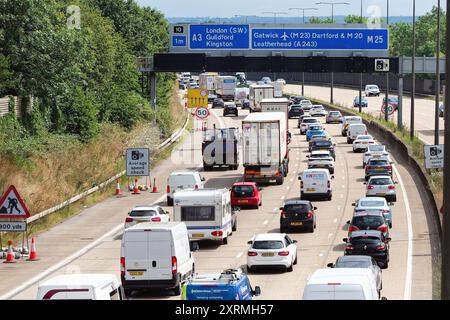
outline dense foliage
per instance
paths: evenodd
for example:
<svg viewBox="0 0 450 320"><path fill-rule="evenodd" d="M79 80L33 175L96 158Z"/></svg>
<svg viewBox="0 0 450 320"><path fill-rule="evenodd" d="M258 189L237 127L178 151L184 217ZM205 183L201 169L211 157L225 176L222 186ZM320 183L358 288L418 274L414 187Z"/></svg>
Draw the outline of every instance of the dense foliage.
<svg viewBox="0 0 450 320"><path fill-rule="evenodd" d="M132 0L0 0L0 96L35 97L31 110L24 104L20 121L7 116L0 120L0 136L12 135L9 130L17 131L13 137L21 138L50 135L61 135L76 136L82 141L88 141L97 135L101 123L108 122L117 123L128 129L140 121L156 119L164 130L170 126L170 114L167 109L173 81L173 75L159 76L158 91L158 112L154 111L141 93L139 74L136 69L136 57L167 51L169 40L167 22L161 13L149 8L141 8ZM73 5L80 8L78 17Z"/></svg>

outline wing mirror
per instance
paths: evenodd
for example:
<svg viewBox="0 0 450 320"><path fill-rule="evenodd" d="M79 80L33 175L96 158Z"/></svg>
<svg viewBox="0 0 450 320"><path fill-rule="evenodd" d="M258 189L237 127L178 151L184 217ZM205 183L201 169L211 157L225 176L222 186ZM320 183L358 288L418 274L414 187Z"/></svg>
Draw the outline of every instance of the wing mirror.
<svg viewBox="0 0 450 320"><path fill-rule="evenodd" d="M247 244L252 245L253 242L251 240L247 242Z"/></svg>
<svg viewBox="0 0 450 320"><path fill-rule="evenodd" d="M386 237L386 242L389 242L393 239L389 237L387 239Z"/></svg>
<svg viewBox="0 0 450 320"><path fill-rule="evenodd" d="M199 250L199 246L198 242L191 242L190 245L190 249L193 253L194 252Z"/></svg>
<svg viewBox="0 0 450 320"><path fill-rule="evenodd" d="M318 208L317 207L313 207L313 210L317 210Z"/></svg>
<svg viewBox="0 0 450 320"><path fill-rule="evenodd" d="M356 206L356 203L352 203L352 206Z"/></svg>
<svg viewBox="0 0 450 320"><path fill-rule="evenodd" d="M241 208L238 206L234 206L233 209L233 211L240 212Z"/></svg>
<svg viewBox="0 0 450 320"><path fill-rule="evenodd" d="M329 268L334 268L334 263L328 263L327 266Z"/></svg>
<svg viewBox="0 0 450 320"><path fill-rule="evenodd" d="M365 185L367 185L367 182L362 183Z"/></svg>
<svg viewBox="0 0 450 320"><path fill-rule="evenodd" d="M343 240L342 238L343 242L348 243L348 238L343 238Z"/></svg>
<svg viewBox="0 0 450 320"><path fill-rule="evenodd" d="M331 176L332 181L335 177L333 176L335 175Z"/></svg>
<svg viewBox="0 0 450 320"><path fill-rule="evenodd" d="M394 184L398 184L400 182L396 181L395 180Z"/></svg>
<svg viewBox="0 0 450 320"><path fill-rule="evenodd" d="M298 241L296 240L291 241L295 244L296 243L298 243Z"/></svg>
<svg viewBox="0 0 450 320"><path fill-rule="evenodd" d="M169 212L167 211L165 211L165 214L169 214Z"/></svg>
<svg viewBox="0 0 450 320"><path fill-rule="evenodd" d="M259 296L261 294L261 290L259 286L256 286L253 292L253 296Z"/></svg>
<svg viewBox="0 0 450 320"><path fill-rule="evenodd" d="M310 155L305 156L308 158L310 158Z"/></svg>
<svg viewBox="0 0 450 320"><path fill-rule="evenodd" d="M207 178L203 177L201 179L202 182L206 181L206 179Z"/></svg>
<svg viewBox="0 0 450 320"><path fill-rule="evenodd" d="M284 207L281 207L278 209L283 210L284 210Z"/></svg>
<svg viewBox="0 0 450 320"><path fill-rule="evenodd" d="M345 223L349 225L351 223L349 219L348 221Z"/></svg>

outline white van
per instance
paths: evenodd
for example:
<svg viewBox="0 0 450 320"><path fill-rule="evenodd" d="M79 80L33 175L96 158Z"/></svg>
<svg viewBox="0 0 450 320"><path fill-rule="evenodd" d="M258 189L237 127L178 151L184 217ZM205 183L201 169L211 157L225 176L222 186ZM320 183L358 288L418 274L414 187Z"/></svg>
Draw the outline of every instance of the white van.
<svg viewBox="0 0 450 320"><path fill-rule="evenodd" d="M342 122L341 131L343 137L347 136L347 130L349 125L352 124L362 124L363 122L361 117L359 116L345 116L342 118Z"/></svg>
<svg viewBox="0 0 450 320"><path fill-rule="evenodd" d="M329 268L316 270L312 276L308 280L303 293L303 300L379 300L379 296L375 279L370 269L362 268Z"/></svg>
<svg viewBox="0 0 450 320"><path fill-rule="evenodd" d="M228 243L228 238L232 233L232 211L230 193L229 189L204 189L200 190L183 191L175 193L174 198L174 221L185 222L189 233L189 237L190 241L211 240L221 241L223 245Z"/></svg>
<svg viewBox="0 0 450 320"><path fill-rule="evenodd" d="M347 129L347 142L348 144L352 144L356 139L359 135L367 135L368 133L367 128L365 124L350 124Z"/></svg>
<svg viewBox="0 0 450 320"><path fill-rule="evenodd" d="M204 188L204 183L202 183L206 180L202 177L198 171L173 171L169 176L167 180L167 205L172 206L173 204L174 194L176 191L190 189L200 189Z"/></svg>
<svg viewBox="0 0 450 320"><path fill-rule="evenodd" d="M330 173L328 169L308 169L303 172L298 178L301 182L300 191L301 189L301 199L303 200L308 197L313 197L332 199L332 189L331 180L335 178Z"/></svg>
<svg viewBox="0 0 450 320"><path fill-rule="evenodd" d="M116 276L112 274L62 274L39 284L36 300L122 300L122 291L120 283Z"/></svg>
<svg viewBox="0 0 450 320"><path fill-rule="evenodd" d="M181 286L190 275L194 273L194 259L192 254L186 226L185 223L173 222L159 224L149 223L141 223L124 230L121 245L121 278L125 296L129 296L133 290L139 290L153 288L170 289L174 290L175 295L181 295ZM193 246L194 250L198 249Z"/></svg>

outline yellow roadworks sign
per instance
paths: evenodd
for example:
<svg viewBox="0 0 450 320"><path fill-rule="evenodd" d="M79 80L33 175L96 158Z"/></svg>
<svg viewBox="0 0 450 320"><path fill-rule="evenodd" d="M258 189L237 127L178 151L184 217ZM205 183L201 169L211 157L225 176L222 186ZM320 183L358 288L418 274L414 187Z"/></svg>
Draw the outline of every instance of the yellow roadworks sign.
<svg viewBox="0 0 450 320"><path fill-rule="evenodd" d="M187 99L188 99L187 103L187 107L189 108L193 108L208 107L208 91L203 89L189 89Z"/></svg>

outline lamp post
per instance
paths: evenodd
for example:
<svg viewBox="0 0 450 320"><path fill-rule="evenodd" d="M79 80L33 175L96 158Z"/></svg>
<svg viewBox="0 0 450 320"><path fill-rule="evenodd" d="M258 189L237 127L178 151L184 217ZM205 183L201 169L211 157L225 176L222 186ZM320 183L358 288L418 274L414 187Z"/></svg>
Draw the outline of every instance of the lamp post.
<svg viewBox="0 0 450 320"><path fill-rule="evenodd" d="M277 21L277 19L276 21L278 15L283 14L288 14L285 12L281 12L271 11L269 12L261 12L264 14L273 14L274 16L274 23L278 22Z"/></svg>
<svg viewBox="0 0 450 320"><path fill-rule="evenodd" d="M312 10L316 10L316 11L319 9L315 8L289 8L289 10L295 10L302 11L303 13L303 24L305 24L305 11Z"/></svg>
<svg viewBox="0 0 450 320"><path fill-rule="evenodd" d="M434 144L437 145L439 144L439 115L440 93L440 30L441 32L440 23L440 9L441 7L440 0L438 0L438 7L437 28L436 51L436 82L435 86L436 86L435 109L435 127Z"/></svg>
<svg viewBox="0 0 450 320"><path fill-rule="evenodd" d="M414 119L415 103L415 94L416 90L415 83L415 64L416 42L415 26L416 6L416 2L417 1L413 0L413 42L412 46L413 50L412 55L412 83L411 104L410 126L410 138L413 139L414 137L414 125L415 117Z"/></svg>
<svg viewBox="0 0 450 320"><path fill-rule="evenodd" d="M330 5L332 9L332 13L331 18L332 23L334 23L334 6L337 5L349 5L349 3L347 2L316 2L316 5ZM331 72L331 86L330 99L330 103L333 104L334 100L333 94L334 84L334 72Z"/></svg>
<svg viewBox="0 0 450 320"><path fill-rule="evenodd" d="M386 95L385 100L386 98L385 110L384 114L385 118L385 121L388 121L389 119L388 109L389 105L389 72L387 72L386 75ZM387 0L387 10L386 8L387 25L389 25L389 0Z"/></svg>

